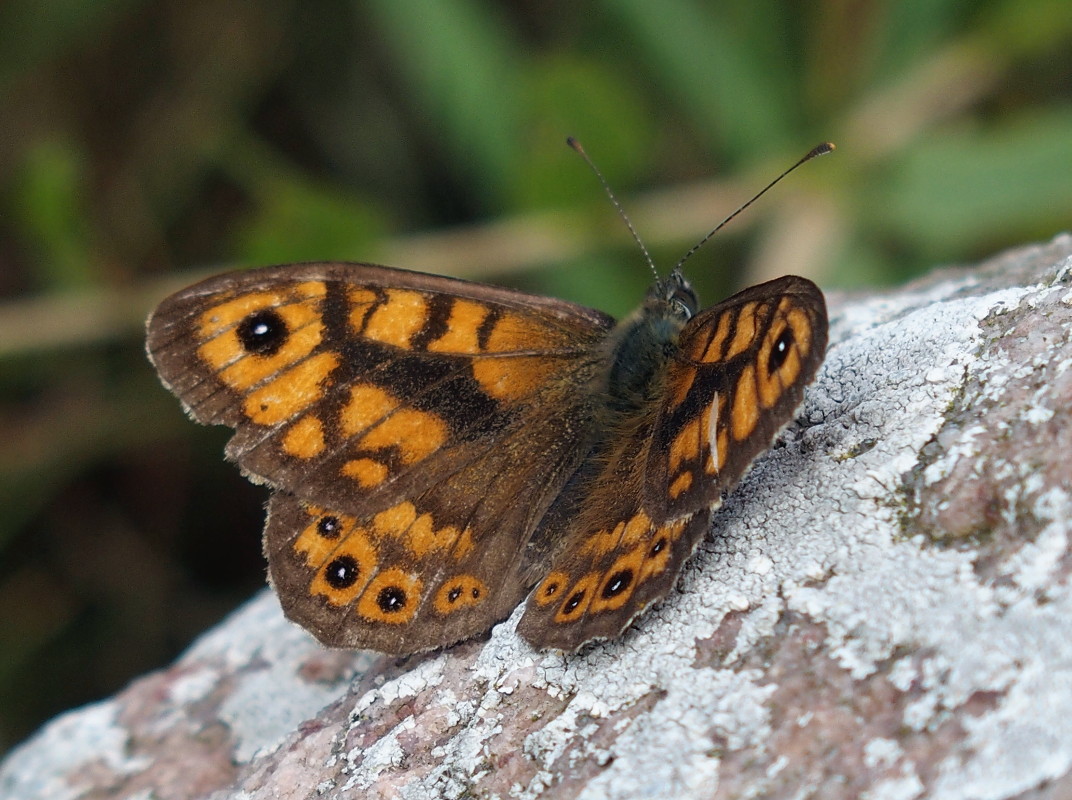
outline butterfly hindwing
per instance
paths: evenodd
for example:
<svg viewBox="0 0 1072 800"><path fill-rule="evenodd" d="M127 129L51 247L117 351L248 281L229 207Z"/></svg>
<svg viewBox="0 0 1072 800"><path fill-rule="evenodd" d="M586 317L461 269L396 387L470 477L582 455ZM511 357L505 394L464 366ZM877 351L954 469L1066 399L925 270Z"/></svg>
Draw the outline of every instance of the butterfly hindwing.
<svg viewBox="0 0 1072 800"><path fill-rule="evenodd" d="M498 521L502 527L479 529L479 522L464 528L440 522L441 517L420 510L420 504L406 501L366 521L303 501L288 492L278 491L270 501L264 543L272 583L287 616L315 634L325 644L336 647L361 648L400 654L431 649L478 635L509 614L528 590L518 573L523 542L505 534L529 525L525 517L507 513Z"/></svg>

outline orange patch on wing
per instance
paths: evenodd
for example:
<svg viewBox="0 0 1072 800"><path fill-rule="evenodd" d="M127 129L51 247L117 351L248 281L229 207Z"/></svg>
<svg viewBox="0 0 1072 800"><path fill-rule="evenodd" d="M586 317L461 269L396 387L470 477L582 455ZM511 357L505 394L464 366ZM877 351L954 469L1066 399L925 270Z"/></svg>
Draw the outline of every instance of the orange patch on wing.
<svg viewBox="0 0 1072 800"><path fill-rule="evenodd" d="M420 461L442 448L448 437L448 429L444 420L436 415L411 409L398 409L366 433L359 442L360 447L371 450L385 449L393 446L399 449L403 463L410 464Z"/></svg>
<svg viewBox="0 0 1072 800"><path fill-rule="evenodd" d="M569 336L563 331L555 328L537 319L513 312L504 312L495 321L487 338L485 353L505 353L543 349L569 343Z"/></svg>
<svg viewBox="0 0 1072 800"><path fill-rule="evenodd" d="M802 365L801 356L801 340L810 347L810 327L804 314L796 310L791 310L781 324L772 326L761 352L758 365L758 389L760 401L765 408L770 408L775 404L785 388L793 383L799 375ZM773 353L773 346L788 326L792 334L792 343L779 368L771 372L769 366L769 360Z"/></svg>
<svg viewBox="0 0 1072 800"><path fill-rule="evenodd" d="M619 538L619 534L625 526L621 521L614 531L599 531L584 539L580 546L580 552L584 555L590 555L595 558L614 549Z"/></svg>
<svg viewBox="0 0 1072 800"><path fill-rule="evenodd" d="M698 352L694 353L694 359L707 363L712 363L722 360L723 347L729 331L732 313L724 312L718 319L715 332L711 339L702 353Z"/></svg>
<svg viewBox="0 0 1072 800"><path fill-rule="evenodd" d="M429 343L427 350L431 352L459 354L474 354L482 352L479 343L479 331L489 312L487 306L471 300L455 299L452 304L445 332L437 339Z"/></svg>
<svg viewBox="0 0 1072 800"><path fill-rule="evenodd" d="M670 497L675 500L692 486L693 480L693 473L690 471L685 471L680 474L674 479L669 488Z"/></svg>
<svg viewBox="0 0 1072 800"><path fill-rule="evenodd" d="M584 615L590 605L600 577L600 573L592 572L579 579L564 595L564 599L554 617L556 623L572 622Z"/></svg>
<svg viewBox="0 0 1072 800"><path fill-rule="evenodd" d="M737 313L737 324L735 333L724 358L728 359L745 351L756 337L756 323L755 319L757 308L757 303L753 302L744 305Z"/></svg>
<svg viewBox="0 0 1072 800"><path fill-rule="evenodd" d="M642 510L629 519L621 521L611 531L603 530L588 537L581 546L581 552L590 556L594 559L618 549L631 546L645 537L651 526L651 520Z"/></svg>
<svg viewBox="0 0 1072 800"><path fill-rule="evenodd" d="M378 301L378 295L372 290L361 287L353 287L346 293L350 304L349 325L356 333L363 334L368 314Z"/></svg>
<svg viewBox="0 0 1072 800"><path fill-rule="evenodd" d="M538 391L560 368L560 364L554 359L543 357L479 357L472 360L473 375L483 391L491 397L502 400L515 401L530 396Z"/></svg>
<svg viewBox="0 0 1072 800"><path fill-rule="evenodd" d="M739 378L734 396L733 407L731 414L731 431L735 440L740 441L748 437L755 428L759 417L759 411L756 382L755 367L750 364L743 369Z"/></svg>
<svg viewBox="0 0 1072 800"><path fill-rule="evenodd" d="M372 525L377 538L386 537L397 538L406 533L417 517L416 508L412 502L404 501L392 507L380 512L373 517Z"/></svg>
<svg viewBox="0 0 1072 800"><path fill-rule="evenodd" d="M538 606L545 606L557 600L561 595L565 587L568 580L568 575L560 570L549 574L539 585L535 591L533 598Z"/></svg>
<svg viewBox="0 0 1072 800"><path fill-rule="evenodd" d="M474 547L471 529L467 526L458 538L453 549L452 556L455 560L461 560L470 554Z"/></svg>
<svg viewBox="0 0 1072 800"><path fill-rule="evenodd" d="M309 358L283 373L247 396L243 407L246 417L256 424L273 425L290 419L308 408L321 398L332 372L337 368L339 360L337 355L325 352Z"/></svg>
<svg viewBox="0 0 1072 800"><path fill-rule="evenodd" d="M199 335L205 339L212 338L236 326L252 313L270 308L275 310L287 322L307 322L319 317L317 304L326 294L326 284L319 281L309 281L268 291L240 294L209 309L201 314L197 323Z"/></svg>
<svg viewBox="0 0 1072 800"><path fill-rule="evenodd" d="M643 511L639 511L631 519L626 522L622 537L622 546L630 546L645 538L651 527L652 522L649 516Z"/></svg>
<svg viewBox="0 0 1072 800"><path fill-rule="evenodd" d="M240 342L236 330L231 330L203 344L198 351L199 357L215 369L219 370L218 375L221 381L236 391L244 391L277 374L306 357L322 342L323 325L319 320L296 329L289 326L286 341L274 354L265 356L247 353Z"/></svg>
<svg viewBox="0 0 1072 800"><path fill-rule="evenodd" d="M757 385L759 400L763 407L769 409L776 403L785 388L799 373L800 363L796 346L791 344L781 367L770 373L769 361L775 343L784 330L784 325L772 327L761 350L757 366Z"/></svg>
<svg viewBox="0 0 1072 800"><path fill-rule="evenodd" d="M341 469L342 474L354 480L364 488L372 488L381 484L389 475L388 467L383 463L367 458L360 458L350 460L344 463Z"/></svg>
<svg viewBox="0 0 1072 800"><path fill-rule="evenodd" d="M345 606L352 602L368 585L378 563L378 556L375 548L361 529L354 529L340 542L317 571L310 586L310 592L323 596L334 606ZM345 563L347 569L352 571L352 579L346 586L340 585L329 577L341 563Z"/></svg>
<svg viewBox="0 0 1072 800"><path fill-rule="evenodd" d="M324 433L322 421L316 415L306 415L293 424L284 436L281 444L284 452L291 456L302 459L309 459L314 458L322 453L325 447Z"/></svg>
<svg viewBox="0 0 1072 800"><path fill-rule="evenodd" d="M724 427L719 432L717 439L717 461L715 465L717 471L721 471L724 467L728 457L729 450L728 433L728 429Z"/></svg>
<svg viewBox="0 0 1072 800"><path fill-rule="evenodd" d="M362 593L357 605L357 614L371 621L392 624L403 624L411 621L416 614L419 606L422 583L418 577L397 568L392 568L378 572Z"/></svg>
<svg viewBox="0 0 1072 800"><path fill-rule="evenodd" d="M351 387L349 400L342 408L340 414L340 424L343 435L348 437L364 431L385 418L400 405L400 401L380 387L370 384L359 384Z"/></svg>
<svg viewBox="0 0 1072 800"><path fill-rule="evenodd" d="M469 574L461 574L448 579L437 591L433 600L433 606L438 613L445 615L463 608L478 606L487 598L487 586L478 578Z"/></svg>
<svg viewBox="0 0 1072 800"><path fill-rule="evenodd" d="M310 354L321 343L323 327L320 317L319 304L327 289L322 282L308 282L275 291L250 293L224 302L202 313L197 322L198 338L204 341L198 349L198 355L231 388L242 392ZM287 338L273 355L248 354L238 337L238 325L250 315L267 309L273 310L286 325Z"/></svg>
<svg viewBox="0 0 1072 800"><path fill-rule="evenodd" d="M792 308L787 312L786 317L787 322L793 330L795 342L801 353L806 354L810 352L811 348L811 343L812 327L807 314L799 308Z"/></svg>
<svg viewBox="0 0 1072 800"><path fill-rule="evenodd" d="M645 547L641 546L618 558L603 575L598 588L593 596L589 609L593 613L621 608L632 595L639 582L639 577L645 558Z"/></svg>
<svg viewBox="0 0 1072 800"><path fill-rule="evenodd" d="M700 452L700 419L694 417L690 422L686 423L672 441L670 448L668 461L670 473L676 472L681 463L687 461L693 461L699 458Z"/></svg>
<svg viewBox="0 0 1072 800"><path fill-rule="evenodd" d="M364 335L373 340L405 349L411 349L411 337L423 328L428 319L428 310L427 299L423 294L411 290L395 289L386 289L385 293L387 297L386 301L374 309L365 322Z"/></svg>
<svg viewBox="0 0 1072 800"><path fill-rule="evenodd" d="M422 558L435 551L449 549L458 538L459 532L457 528L452 526L445 526L441 528L436 528L432 514L424 513L417 517L407 531L404 538L405 545L415 557Z"/></svg>
<svg viewBox="0 0 1072 800"><path fill-rule="evenodd" d="M643 564L638 579L638 583L664 571L668 564L672 550L671 544L678 539L685 526L686 520L680 520L665 525L656 530L647 547ZM657 553L652 552L658 542L662 544Z"/></svg>
<svg viewBox="0 0 1072 800"><path fill-rule="evenodd" d="M580 545L580 553L594 559L615 549L620 539L625 526L624 522L617 525L613 531L602 530L587 537Z"/></svg>
<svg viewBox="0 0 1072 800"><path fill-rule="evenodd" d="M310 506L305 509L312 520L293 541L293 549L297 552L305 555L307 565L314 568L321 567L341 541L349 536L355 525L355 519L351 516L333 513L316 506ZM328 516L335 521L337 534L330 537L324 536L319 529L320 520Z"/></svg>

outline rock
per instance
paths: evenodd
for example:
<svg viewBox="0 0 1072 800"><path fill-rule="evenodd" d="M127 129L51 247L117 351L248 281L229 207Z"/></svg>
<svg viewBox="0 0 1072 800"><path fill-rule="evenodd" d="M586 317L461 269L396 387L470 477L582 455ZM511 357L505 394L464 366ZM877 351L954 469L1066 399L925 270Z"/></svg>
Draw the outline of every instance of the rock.
<svg viewBox="0 0 1072 800"><path fill-rule="evenodd" d="M328 652L284 619L267 591L200 640L172 668L141 678L113 699L61 716L8 756L0 770L0 796L7 798L351 798L587 797L1057 798L1072 795L1072 554L1069 547L1072 512L1072 236L1011 252L970 270L946 270L889 293L829 296L832 346L797 419L714 516L712 532L667 599L642 615L624 637L568 655L533 652L512 633L519 614L495 628L490 639L400 661L364 653Z"/></svg>

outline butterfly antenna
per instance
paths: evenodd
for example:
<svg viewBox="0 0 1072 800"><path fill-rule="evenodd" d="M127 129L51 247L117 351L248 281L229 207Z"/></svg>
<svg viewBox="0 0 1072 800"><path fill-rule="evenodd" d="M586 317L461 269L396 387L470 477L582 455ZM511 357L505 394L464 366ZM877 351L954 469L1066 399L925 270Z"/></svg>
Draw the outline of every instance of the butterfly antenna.
<svg viewBox="0 0 1072 800"><path fill-rule="evenodd" d="M710 231L681 258L675 266L675 270L680 269L684 262L698 250L716 233L755 202L776 184L796 169L808 161L819 156L824 155L836 149L832 142L825 142L816 146L794 164L787 169Z"/></svg>
<svg viewBox="0 0 1072 800"><path fill-rule="evenodd" d="M569 146L581 156L597 177L614 207L624 222L637 245L641 250L648 265L656 279L660 279L658 273L650 254L631 221L603 175L585 151L579 141L570 135L566 141Z"/></svg>

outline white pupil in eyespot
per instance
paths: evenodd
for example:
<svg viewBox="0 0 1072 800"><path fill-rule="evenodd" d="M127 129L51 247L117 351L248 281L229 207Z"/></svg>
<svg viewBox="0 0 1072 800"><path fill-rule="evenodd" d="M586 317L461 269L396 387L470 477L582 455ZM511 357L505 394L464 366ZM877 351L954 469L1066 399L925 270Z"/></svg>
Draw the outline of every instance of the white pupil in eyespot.
<svg viewBox="0 0 1072 800"><path fill-rule="evenodd" d="M266 335L269 331L269 326L264 322L259 322L255 324L252 332L254 336L261 336Z"/></svg>

